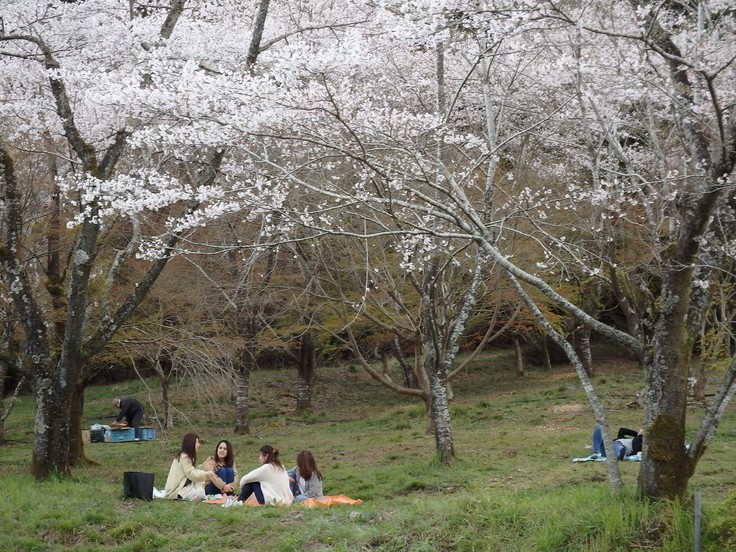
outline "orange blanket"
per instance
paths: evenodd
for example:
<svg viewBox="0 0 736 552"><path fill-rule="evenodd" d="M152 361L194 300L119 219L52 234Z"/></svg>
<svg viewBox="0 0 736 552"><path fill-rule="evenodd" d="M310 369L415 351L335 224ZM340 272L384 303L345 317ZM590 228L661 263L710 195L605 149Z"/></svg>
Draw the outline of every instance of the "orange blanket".
<svg viewBox="0 0 736 552"><path fill-rule="evenodd" d="M364 502L360 499L353 499L344 495L330 495L328 496L324 496L323 499L318 499L310 498L298 504L304 505L304 506L309 508L316 507L330 507L334 505L359 505Z"/></svg>
<svg viewBox="0 0 736 552"><path fill-rule="evenodd" d="M244 503L245 506L260 506L254 494L252 494ZM202 502L210 504L224 504L227 498L223 496L223 497L219 498L209 499Z"/></svg>
<svg viewBox="0 0 736 552"><path fill-rule="evenodd" d="M324 496L323 499L318 499L310 498L300 503L295 503L309 508L318 507L330 507L334 505L359 505L363 503L363 501L359 499L353 499L344 495L331 495L329 496ZM226 500L225 496L220 498L205 500L204 503L213 504L224 504ZM251 495L246 501L244 505L247 506L259 506L259 505L254 495Z"/></svg>

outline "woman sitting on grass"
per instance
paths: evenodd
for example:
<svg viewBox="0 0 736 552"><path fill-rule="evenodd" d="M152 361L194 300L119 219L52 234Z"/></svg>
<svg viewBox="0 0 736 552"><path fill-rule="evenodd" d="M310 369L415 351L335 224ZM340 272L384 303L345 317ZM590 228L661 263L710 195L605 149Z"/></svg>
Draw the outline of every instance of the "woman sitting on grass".
<svg viewBox="0 0 736 552"><path fill-rule="evenodd" d="M201 445L197 433L188 433L183 438L181 449L174 458L168 475L163 498L169 499L202 500L206 497L202 483L209 480L214 474L212 468L203 470L196 468L197 451Z"/></svg>
<svg viewBox="0 0 736 552"><path fill-rule="evenodd" d="M323 490L322 477L321 473L317 467L312 453L306 449L297 454L297 466L288 472L290 485L294 498L294 502L301 502L310 498L323 499Z"/></svg>
<svg viewBox="0 0 736 552"><path fill-rule="evenodd" d="M212 477L210 482L205 486L205 494L209 495L222 494L233 495L235 488L235 481L237 477L237 471L234 460L234 451L231 443L227 440L221 440L218 444L215 451L215 456L207 458L214 463L214 470L216 477Z"/></svg>
<svg viewBox="0 0 736 552"><path fill-rule="evenodd" d="M288 506L294 501L289 485L289 479L286 471L279 458L279 450L269 445L264 445L259 452L259 460L262 465L245 475L240 479L241 492L237 501L231 504L242 504L249 498L251 494L255 494L258 503L262 505L269 504ZM224 506L230 506L231 502L226 502Z"/></svg>

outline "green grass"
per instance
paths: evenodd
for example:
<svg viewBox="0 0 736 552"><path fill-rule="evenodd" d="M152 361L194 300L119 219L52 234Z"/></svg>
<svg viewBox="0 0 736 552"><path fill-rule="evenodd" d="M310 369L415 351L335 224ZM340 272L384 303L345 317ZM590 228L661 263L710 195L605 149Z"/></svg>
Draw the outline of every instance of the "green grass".
<svg viewBox="0 0 736 552"><path fill-rule="evenodd" d="M621 551L656 550L677 552L694 549L692 503L646 503L635 497L638 463L624 463L621 467L626 490L620 498L611 497L604 463L572 464L571 457L586 455L594 419L573 371L563 366L548 370L530 370L525 378L517 378L507 354L485 354L453 383L452 417L457 457L449 468L435 461L434 438L426 434L427 422L422 404L388 392L362 373L346 366L320 369L313 410L305 414L295 413L291 371L261 371L253 374L251 435L232 435L233 418L228 391L216 398L182 381L175 386L176 426L170 430L157 429L159 439L153 442L88 444L85 452L98 463L76 469L72 478L38 483L29 475L34 407L32 396L22 396L6 423L8 441L0 446L0 550L176 551L191 550L340 551ZM199 454L205 458L221 437L233 441L241 474L256 466L258 449L265 443L277 446L289 468L302 447L312 450L325 477L325 492L364 499L362 505L310 510L300 506L228 509L209 505L166 501L142 502L122 497L123 471L153 471L157 488L163 487L171 460L187 431L197 431L206 442ZM732 405L691 482L691 491L701 493L703 506L702 551L736 549L736 475L733 469L736 423ZM594 382L609 411L611 425L638 426L643 413L628 406L642 382L637 369L614 362L602 365ZM113 413L111 396L134 395L152 412L160 412L160 391L155 380L89 388L86 397L85 423L106 422ZM691 406L692 432L703 408Z"/></svg>

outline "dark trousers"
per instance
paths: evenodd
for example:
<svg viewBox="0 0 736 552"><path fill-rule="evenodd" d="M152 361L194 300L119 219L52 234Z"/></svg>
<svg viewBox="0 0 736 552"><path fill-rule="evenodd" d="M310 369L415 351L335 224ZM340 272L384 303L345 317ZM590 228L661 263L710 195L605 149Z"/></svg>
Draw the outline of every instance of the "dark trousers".
<svg viewBox="0 0 736 552"><path fill-rule="evenodd" d="M139 427L142 420L144 414L143 410L137 410L132 413L132 415L126 415L126 422L128 423L128 427L132 427L135 431L135 437L140 439L140 431Z"/></svg>
<svg viewBox="0 0 736 552"><path fill-rule="evenodd" d="M219 466L215 471L216 475L222 479L226 484L230 484L234 482L234 472L233 468L223 466ZM220 494L221 492L214 483L210 482L205 486L205 494L210 495ZM229 496L235 493L227 493Z"/></svg>
<svg viewBox="0 0 736 552"><path fill-rule="evenodd" d="M266 503L262 491L261 486L259 482L251 482L253 483L248 483L241 488L241 492L238 500L245 502L249 498L251 494L255 494L258 503L262 505Z"/></svg>

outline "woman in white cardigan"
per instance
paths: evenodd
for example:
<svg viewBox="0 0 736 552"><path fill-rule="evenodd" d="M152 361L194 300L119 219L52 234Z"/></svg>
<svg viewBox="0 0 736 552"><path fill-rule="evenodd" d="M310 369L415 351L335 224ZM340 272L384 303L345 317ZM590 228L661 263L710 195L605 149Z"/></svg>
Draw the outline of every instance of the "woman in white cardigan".
<svg viewBox="0 0 736 552"><path fill-rule="evenodd" d="M293 496L290 489L288 475L279 458L279 450L269 445L264 445L259 452L259 459L261 466L244 475L240 481L241 491L237 502L244 503L252 493L261 505L266 504L289 506L292 502Z"/></svg>
<svg viewBox="0 0 736 552"><path fill-rule="evenodd" d="M210 480L214 473L211 468L206 470L196 468L197 454L200 444L197 434L189 433L183 437L181 449L174 458L168 475L163 498L169 499L202 500L206 497L203 483Z"/></svg>

